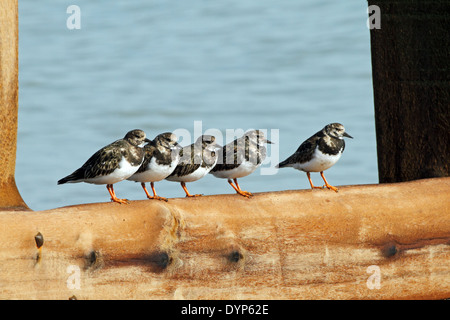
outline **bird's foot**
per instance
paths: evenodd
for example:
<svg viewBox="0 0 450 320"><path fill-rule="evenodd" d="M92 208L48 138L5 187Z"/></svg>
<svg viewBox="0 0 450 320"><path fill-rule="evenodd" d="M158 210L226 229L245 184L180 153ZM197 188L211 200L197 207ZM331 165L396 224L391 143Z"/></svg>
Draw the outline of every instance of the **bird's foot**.
<svg viewBox="0 0 450 320"><path fill-rule="evenodd" d="M241 195L247 198L249 198L253 196L254 195L250 192L241 190L237 190L236 192Z"/></svg>
<svg viewBox="0 0 450 320"><path fill-rule="evenodd" d="M152 199L159 200L163 201L168 202L168 199L164 197L156 196L148 196L148 199Z"/></svg>
<svg viewBox="0 0 450 320"><path fill-rule="evenodd" d="M326 184L321 188L328 188L330 190L334 190L332 191L338 192L338 188L335 187L331 185L327 184Z"/></svg>
<svg viewBox="0 0 450 320"><path fill-rule="evenodd" d="M127 199L111 198L111 201L121 204L128 204L131 202Z"/></svg>
<svg viewBox="0 0 450 320"><path fill-rule="evenodd" d="M190 195L192 194L187 194L186 197L197 197L204 196L202 194L198 194Z"/></svg>

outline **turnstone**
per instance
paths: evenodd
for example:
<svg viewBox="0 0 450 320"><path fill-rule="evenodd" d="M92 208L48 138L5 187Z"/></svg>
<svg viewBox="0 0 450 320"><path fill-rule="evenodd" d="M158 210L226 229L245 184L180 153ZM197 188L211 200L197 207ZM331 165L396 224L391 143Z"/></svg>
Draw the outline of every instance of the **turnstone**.
<svg viewBox="0 0 450 320"><path fill-rule="evenodd" d="M228 182L238 194L248 198L253 195L250 192L241 190L236 178L242 178L254 172L259 167L266 157L266 149L265 144L267 143L271 144L272 142L266 139L263 132L259 130L253 130L245 133L242 137L237 139L226 145L218 151L219 163L209 172L218 178L228 179ZM234 180L235 185L234 185L232 180Z"/></svg>
<svg viewBox="0 0 450 320"><path fill-rule="evenodd" d="M324 187L326 187L337 192L339 190L335 187L330 185L325 178L323 172L335 164L341 156L345 147L344 137L353 138L345 132L345 129L343 125L339 123L332 123L327 125L321 130L302 143L294 154L276 166L279 168L290 167L306 172L311 188L322 188L320 187L315 187L312 182L310 176L310 172L319 172L325 183Z"/></svg>
<svg viewBox="0 0 450 320"><path fill-rule="evenodd" d="M143 162L139 169L130 177L127 179L132 181L141 182L141 185L149 199L155 199L168 201L168 199L157 195L154 186L154 182L161 181L171 174L175 169L179 161L179 154L181 147L177 142L177 136L169 132L158 134L152 142L144 146L144 151L145 153ZM149 195L145 185L146 182L150 182L153 193L153 197Z"/></svg>
<svg viewBox="0 0 450 320"><path fill-rule="evenodd" d="M216 151L215 137L210 135L203 135L198 138L196 142L188 146L182 148L180 152L180 160L175 170L165 179L171 181L180 182L185 192L187 197L191 197L202 196L199 194L191 195L188 191L185 184L187 182L194 182L204 177L216 165L218 157Z"/></svg>
<svg viewBox="0 0 450 320"><path fill-rule="evenodd" d="M111 196L112 201L120 203L128 203L128 200L117 198L113 188L113 184L128 178L138 170L144 159L144 152L143 147L146 142L151 142L142 130L136 129L127 133L123 139L120 139L102 148L95 153L78 169L71 174L59 180L57 184L84 182L94 184L105 184Z"/></svg>

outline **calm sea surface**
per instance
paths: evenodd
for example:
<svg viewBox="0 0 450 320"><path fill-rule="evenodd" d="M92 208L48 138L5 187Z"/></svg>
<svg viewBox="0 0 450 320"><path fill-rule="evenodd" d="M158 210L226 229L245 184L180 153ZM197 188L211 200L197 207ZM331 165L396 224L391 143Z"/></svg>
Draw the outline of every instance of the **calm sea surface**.
<svg viewBox="0 0 450 320"><path fill-rule="evenodd" d="M332 185L378 183L370 55L369 31L366 26L367 1L276 0L104 1L73 0L75 1L19 1L19 119L16 180L20 192L26 203L35 211L75 204L110 201L106 187L82 183L57 185L57 180L71 173L80 166L98 149L122 137L131 129L142 128L150 138L167 131L188 132L193 137L185 137L180 143L185 146L205 131L218 132L219 142L226 143L226 130L266 129L269 136L276 144L269 148L267 162L253 174L240 180L242 189L255 192L310 188L305 173L287 167L276 172L270 168L294 152L300 143L330 122L341 122L355 139L348 139L345 152L340 161L325 174ZM191 193L216 194L235 193L226 181L210 175L187 186ZM133 200L146 199L139 183L124 181L115 185L117 196ZM167 197L185 197L179 183L163 181L156 184L158 194ZM71 14L66 12L68 5L78 5L81 11L81 29L68 30L66 23ZM322 186L320 175L312 174L313 182Z"/></svg>

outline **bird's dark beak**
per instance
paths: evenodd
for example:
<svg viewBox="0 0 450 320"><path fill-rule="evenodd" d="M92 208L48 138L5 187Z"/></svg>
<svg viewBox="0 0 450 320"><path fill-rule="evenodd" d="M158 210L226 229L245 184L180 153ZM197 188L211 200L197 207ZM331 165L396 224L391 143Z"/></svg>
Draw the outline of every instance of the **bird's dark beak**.
<svg viewBox="0 0 450 320"><path fill-rule="evenodd" d="M354 138L347 133L345 131L343 135L345 137L352 138L352 139Z"/></svg>
<svg viewBox="0 0 450 320"><path fill-rule="evenodd" d="M153 142L150 140L151 139L145 138L144 142L149 143Z"/></svg>
<svg viewBox="0 0 450 320"><path fill-rule="evenodd" d="M274 143L267 139L264 141L268 144L274 144Z"/></svg>

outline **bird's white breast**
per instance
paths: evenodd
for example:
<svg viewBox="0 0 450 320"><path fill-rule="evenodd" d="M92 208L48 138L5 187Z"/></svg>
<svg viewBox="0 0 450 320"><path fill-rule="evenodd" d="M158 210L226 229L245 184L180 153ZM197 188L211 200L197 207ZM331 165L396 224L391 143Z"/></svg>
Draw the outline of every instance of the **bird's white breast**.
<svg viewBox="0 0 450 320"><path fill-rule="evenodd" d="M196 181L202 178L207 174L208 174L211 169L212 168L208 168L200 166L198 169L191 173L183 176L176 176L176 175L168 177L167 180L171 181L186 182L191 182Z"/></svg>
<svg viewBox="0 0 450 320"><path fill-rule="evenodd" d="M235 179L239 178L244 177L254 172L258 167L258 165L256 165L250 161L245 161L242 163L237 167L230 170L216 171L212 173L215 177L220 178L231 179Z"/></svg>
<svg viewBox="0 0 450 320"><path fill-rule="evenodd" d="M293 165L294 168L300 170L307 172L320 172L326 170L332 166L341 158L342 151L335 155L330 155L322 153L318 148L316 148L313 155L312 159L310 161L303 163L297 163Z"/></svg>
<svg viewBox="0 0 450 320"><path fill-rule="evenodd" d="M202 166L198 167L195 171L189 174L183 176L179 176L175 175L167 177L166 180L180 182L193 182L198 180L202 178L209 173L212 169L217 163L218 159L217 156L216 156L213 164L206 167Z"/></svg>
<svg viewBox="0 0 450 320"><path fill-rule="evenodd" d="M156 158L152 158L147 166L146 171L133 174L128 180L140 182L154 182L163 180L171 174L177 166L179 158L178 158L169 165L161 165L156 162Z"/></svg>
<svg viewBox="0 0 450 320"><path fill-rule="evenodd" d="M99 184L113 184L126 179L133 175L139 168L140 164L136 166L132 166L123 156L122 158L117 169L116 169L111 173L107 175L91 178L85 180L86 183Z"/></svg>

